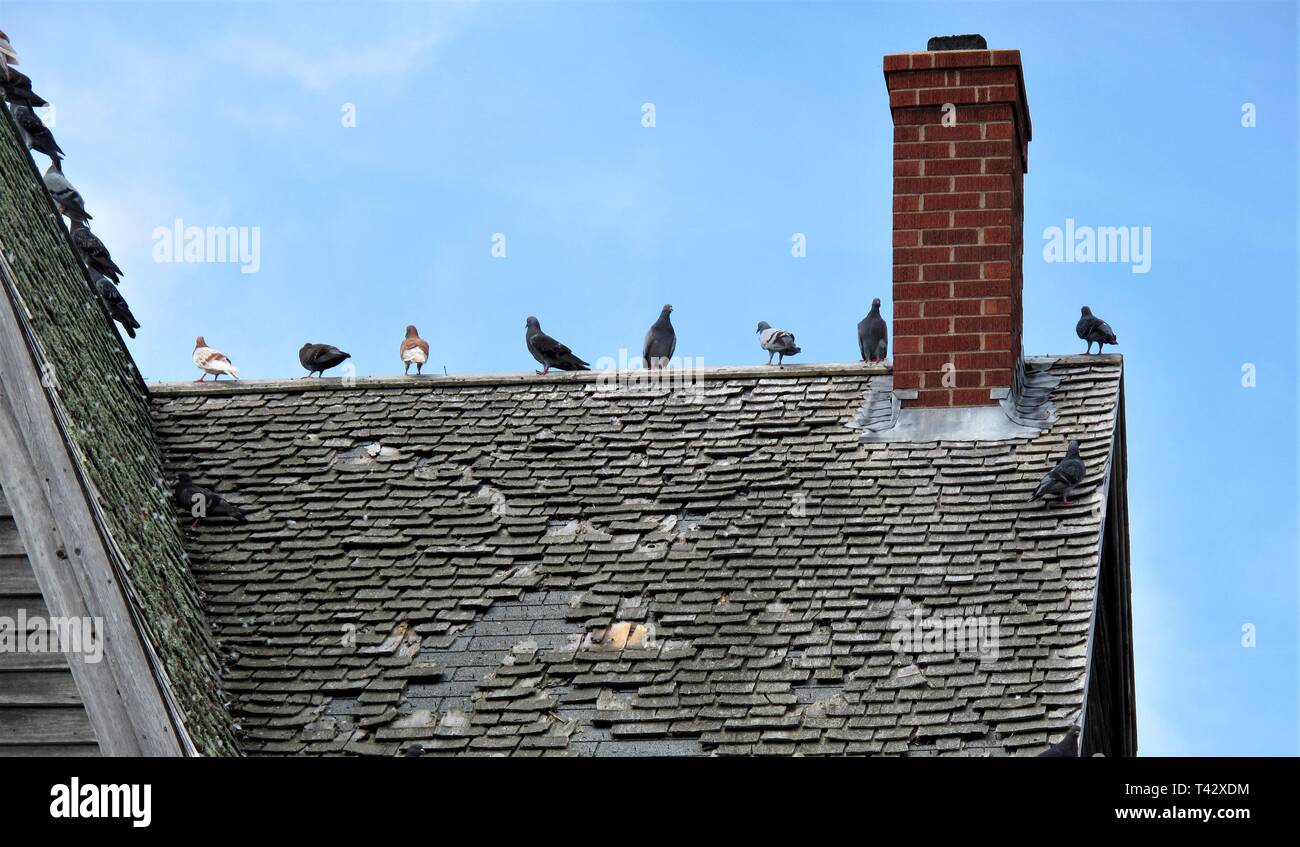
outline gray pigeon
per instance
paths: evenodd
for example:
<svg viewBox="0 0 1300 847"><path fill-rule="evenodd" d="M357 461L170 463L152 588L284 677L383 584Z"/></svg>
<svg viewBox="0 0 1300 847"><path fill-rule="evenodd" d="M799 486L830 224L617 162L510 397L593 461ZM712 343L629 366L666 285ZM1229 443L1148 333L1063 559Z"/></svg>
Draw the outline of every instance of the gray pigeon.
<svg viewBox="0 0 1300 847"><path fill-rule="evenodd" d="M237 523L247 523L248 519L239 507L231 503L214 491L195 484L187 473L179 473L175 487L174 501L184 512L194 517L191 529L205 518L229 517Z"/></svg>
<svg viewBox="0 0 1300 847"><path fill-rule="evenodd" d="M537 318L530 315L526 320L526 346L531 355L544 366L543 370L535 372L539 375L545 375L553 368L563 371L573 371L590 370L590 365L572 353L570 348L544 333Z"/></svg>
<svg viewBox="0 0 1300 847"><path fill-rule="evenodd" d="M643 358L646 368L664 368L675 352L676 336L670 317L673 307L665 304L659 317L652 325L646 334L643 349Z"/></svg>
<svg viewBox="0 0 1300 847"><path fill-rule="evenodd" d="M872 303L872 307L869 313L858 325L858 333L859 347L862 360L869 363L876 363L886 359L888 350L888 326L880 313L881 302L879 298L874 298Z"/></svg>
<svg viewBox="0 0 1300 847"><path fill-rule="evenodd" d="M1110 325L1093 314L1088 306L1082 306L1081 311L1081 317L1076 326L1077 337L1088 342L1088 347L1086 353L1090 353L1092 344L1098 343L1098 355L1102 353L1103 345L1108 343L1113 345L1117 344L1117 339Z"/></svg>
<svg viewBox="0 0 1300 847"><path fill-rule="evenodd" d="M43 177L44 184L54 200L60 212L69 217L84 220L91 220L92 216L85 210L83 198L75 188L66 178L61 171L61 167L58 159L53 159L51 163Z"/></svg>
<svg viewBox="0 0 1300 847"><path fill-rule="evenodd" d="M16 69L9 67L7 74L0 74L0 89L3 93L3 99L14 105L24 105L32 108L49 106L48 101L33 92L31 78Z"/></svg>
<svg viewBox="0 0 1300 847"><path fill-rule="evenodd" d="M1050 471L1043 478L1029 500L1036 500L1042 498L1051 499L1058 498L1062 504L1069 504L1068 497L1072 490L1082 482L1086 473L1085 466L1080 456L1078 441L1072 439L1068 443L1066 456Z"/></svg>
<svg viewBox="0 0 1300 847"><path fill-rule="evenodd" d="M92 233L83 220L72 218L70 233L74 244L88 267L91 271L109 277L115 284L120 284L121 269L114 263L107 249L99 239Z"/></svg>
<svg viewBox="0 0 1300 847"><path fill-rule="evenodd" d="M136 338L135 330L141 326L132 313L128 305L115 285L106 277L102 275L97 275L96 286L98 293L105 303L112 318L122 325L129 337Z"/></svg>
<svg viewBox="0 0 1300 847"><path fill-rule="evenodd" d="M332 345L307 343L300 348L299 354L300 362L309 372L305 378L311 378L318 373L323 376L323 372L340 364L351 356Z"/></svg>
<svg viewBox="0 0 1300 847"><path fill-rule="evenodd" d="M27 147L42 153L52 159L63 157L63 152L56 142L52 134L30 107L18 103L11 106L14 118L20 129Z"/></svg>
<svg viewBox="0 0 1300 847"><path fill-rule="evenodd" d="M1079 757L1079 729L1078 724L1071 726L1063 738L1043 752L1037 757Z"/></svg>
<svg viewBox="0 0 1300 847"><path fill-rule="evenodd" d="M772 328L766 321L759 321L756 331L760 334L760 344L763 349L769 352L769 365L771 365L773 356L778 356L778 367L783 367L783 360L785 356L794 356L802 351L795 343L795 336L788 331Z"/></svg>

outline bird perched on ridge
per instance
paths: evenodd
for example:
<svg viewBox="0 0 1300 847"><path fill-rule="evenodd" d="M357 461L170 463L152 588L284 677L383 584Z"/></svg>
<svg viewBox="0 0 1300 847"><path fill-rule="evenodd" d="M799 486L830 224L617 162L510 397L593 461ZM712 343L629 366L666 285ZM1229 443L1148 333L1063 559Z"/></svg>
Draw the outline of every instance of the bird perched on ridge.
<svg viewBox="0 0 1300 847"><path fill-rule="evenodd" d="M858 338L861 357L864 362L875 363L886 360L888 349L888 326L880 313L881 302L879 298L875 298L872 303L872 307L869 313L858 325Z"/></svg>
<svg viewBox="0 0 1300 847"><path fill-rule="evenodd" d="M1079 441L1071 439L1068 443L1066 455L1054 468L1045 475L1029 500L1058 498L1062 504L1069 504L1068 497L1072 490L1083 481L1086 471L1079 452Z"/></svg>
<svg viewBox="0 0 1300 847"><path fill-rule="evenodd" d="M177 479L174 494L174 500L177 506L194 518L191 529L205 518L230 518L237 523L247 523L248 519L240 508L213 490L195 484L187 473L179 473Z"/></svg>
<svg viewBox="0 0 1300 847"><path fill-rule="evenodd" d="M422 365L428 361L429 349L428 343L419 336L415 325L407 325L405 337L399 348L400 357L404 364L404 375L409 374L409 367L414 363L417 368L417 375L422 374Z"/></svg>
<svg viewBox="0 0 1300 847"><path fill-rule="evenodd" d="M766 321L759 321L756 331L760 334L760 344L763 349L769 352L769 359L768 366L772 364L773 355L778 357L777 367L782 368L784 356L792 356L801 352L801 348L796 346L794 334L784 330L772 328Z"/></svg>
<svg viewBox="0 0 1300 847"><path fill-rule="evenodd" d="M660 316L652 325L645 336L643 350L643 360L647 368L664 368L675 352L676 336L670 317L673 308L669 303L662 307Z"/></svg>
<svg viewBox="0 0 1300 847"><path fill-rule="evenodd" d="M116 284L120 284L121 269L114 263L106 247L90 230L83 220L72 218L70 232L74 245L91 271L108 277Z"/></svg>
<svg viewBox="0 0 1300 847"><path fill-rule="evenodd" d="M305 378L311 378L316 374L323 376L323 372L340 364L350 357L350 354L328 344L320 344L306 343L300 349L299 354L300 362L309 372Z"/></svg>
<svg viewBox="0 0 1300 847"><path fill-rule="evenodd" d="M8 73L18 73L10 68L10 65L20 64L18 55L12 46L7 35L2 31L0 31L0 80L1 82Z"/></svg>
<svg viewBox="0 0 1300 847"><path fill-rule="evenodd" d="M11 110L23 136L24 141L27 147L42 153L52 159L57 159L64 155L50 131L30 107L22 104L12 104Z"/></svg>
<svg viewBox="0 0 1300 847"><path fill-rule="evenodd" d="M566 371L590 370L590 365L572 353L571 349L543 332L537 317L529 316L526 320L526 346L531 355L544 366L542 371L537 371L537 375L546 375L551 368Z"/></svg>
<svg viewBox="0 0 1300 847"><path fill-rule="evenodd" d="M1086 353L1090 353L1092 344L1097 343L1099 356L1102 352L1103 345L1107 343L1117 345L1117 339L1110 325L1094 315L1088 306L1082 306L1081 311L1081 317L1076 326L1076 333L1079 339L1088 341L1088 347Z"/></svg>
<svg viewBox="0 0 1300 847"><path fill-rule="evenodd" d="M62 172L59 160L53 159L43 177L43 181L47 190L52 196L59 211L71 219L91 220L92 216L85 210L83 198L73 185L66 178Z"/></svg>
<svg viewBox="0 0 1300 847"><path fill-rule="evenodd" d="M96 275L96 288L99 295L107 307L111 318L122 325L129 337L136 338L136 331L141 325L132 313L129 306L115 285L106 277L102 275Z"/></svg>
<svg viewBox="0 0 1300 847"><path fill-rule="evenodd" d="M194 382L202 382L206 380L206 375L214 374L214 381L219 380L220 374L226 374L235 379L239 379L239 371L227 356L214 348L208 346L203 336L197 336L193 355L193 361L203 372L200 378Z"/></svg>
<svg viewBox="0 0 1300 847"><path fill-rule="evenodd" d="M1062 739L1037 756L1039 757L1079 757L1079 728L1077 724L1071 726Z"/></svg>
<svg viewBox="0 0 1300 847"><path fill-rule="evenodd" d="M0 88L3 92L4 99L14 105L22 105L34 108L49 106L48 101L36 94L32 89L32 82L29 77L10 67L6 75L0 75Z"/></svg>

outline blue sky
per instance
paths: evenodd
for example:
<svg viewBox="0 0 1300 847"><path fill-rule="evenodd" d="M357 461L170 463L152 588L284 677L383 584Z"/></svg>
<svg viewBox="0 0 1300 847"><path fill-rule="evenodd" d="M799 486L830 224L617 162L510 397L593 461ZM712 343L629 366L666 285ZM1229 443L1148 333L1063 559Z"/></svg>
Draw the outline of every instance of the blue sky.
<svg viewBox="0 0 1300 847"><path fill-rule="evenodd" d="M431 368L455 373L533 369L522 339L527 314L589 360L634 350L663 303L674 303L680 353L717 365L764 361L752 331L760 318L797 332L805 362L856 359L855 325L876 295L890 308L891 127L880 57L923 47L930 35L981 31L993 47L1021 49L1034 131L1026 180L1025 353L1081 352L1072 329L1082 302L1115 325L1125 355L1140 750L1145 754L1297 754L1297 329L1297 9L1294 4L553 3L387 4L7 2L3 22L39 92L55 105L54 129L100 235L126 273L122 290L144 327L130 347L146 379L193 379L192 338L201 333L252 377L299 376L296 349L305 341L331 342L351 352L359 375L401 373L396 350L408 322L433 343ZM1151 272L1134 275L1125 264L1046 264L1041 233L1070 219L1086 225L1151 227ZM259 228L260 269L244 275L237 264L153 262L153 231L181 219L188 225ZM807 258L790 256L792 233L807 236ZM506 258L491 256L493 233L506 235ZM1241 647L1242 625L1256 626L1257 647ZM656 127L642 127L642 104L655 104ZM1258 386L1241 386L1243 364L1254 364ZM1241 126L1244 103L1255 104L1257 126ZM343 127L345 103L355 106L356 126Z"/></svg>

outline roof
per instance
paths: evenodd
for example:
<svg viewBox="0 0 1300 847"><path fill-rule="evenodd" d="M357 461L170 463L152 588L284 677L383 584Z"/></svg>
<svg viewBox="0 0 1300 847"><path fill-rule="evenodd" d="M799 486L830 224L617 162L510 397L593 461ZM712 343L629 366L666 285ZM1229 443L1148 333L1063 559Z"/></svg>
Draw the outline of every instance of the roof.
<svg viewBox="0 0 1300 847"><path fill-rule="evenodd" d="M1050 377L1051 423L976 440L886 440L862 427L868 407L889 372L859 365L713 369L688 390L653 393L622 386L602 391L594 374L283 381L151 386L152 416L167 472L186 471L249 509L248 525L206 522L187 536L191 565L225 663L223 678L244 752L395 754L418 742L427 752L545 754L869 753L994 755L1036 753L1081 717L1087 695L1090 632L1096 612L1107 487L1122 423L1120 356L1029 359L1030 370ZM1089 474L1070 505L1048 506L1026 500L1069 438L1079 438ZM976 622L997 637L991 653L898 641L906 621Z"/></svg>

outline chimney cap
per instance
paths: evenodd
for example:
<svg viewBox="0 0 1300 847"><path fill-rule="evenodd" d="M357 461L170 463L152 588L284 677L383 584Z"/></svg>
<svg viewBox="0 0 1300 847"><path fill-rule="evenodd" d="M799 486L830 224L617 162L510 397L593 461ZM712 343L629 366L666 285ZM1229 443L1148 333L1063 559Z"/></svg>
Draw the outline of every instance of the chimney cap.
<svg viewBox="0 0 1300 847"><path fill-rule="evenodd" d="M988 49L986 39L981 34L963 34L961 35L935 36L930 38L927 43L927 51L981 50Z"/></svg>

